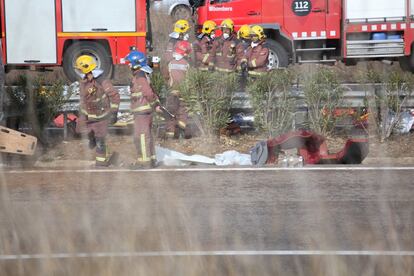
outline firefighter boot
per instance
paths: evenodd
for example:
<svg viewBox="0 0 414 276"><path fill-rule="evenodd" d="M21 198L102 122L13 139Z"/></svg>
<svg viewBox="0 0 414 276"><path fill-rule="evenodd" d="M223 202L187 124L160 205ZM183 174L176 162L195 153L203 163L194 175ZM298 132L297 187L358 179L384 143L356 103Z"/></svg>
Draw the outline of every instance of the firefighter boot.
<svg viewBox="0 0 414 276"><path fill-rule="evenodd" d="M109 165L109 157L107 149L105 142L105 138L96 138L96 161L95 165L98 167L108 167Z"/></svg>
<svg viewBox="0 0 414 276"><path fill-rule="evenodd" d="M93 131L92 131L88 133L88 137L89 143L88 145L90 149L94 149L96 146L96 140L95 135Z"/></svg>

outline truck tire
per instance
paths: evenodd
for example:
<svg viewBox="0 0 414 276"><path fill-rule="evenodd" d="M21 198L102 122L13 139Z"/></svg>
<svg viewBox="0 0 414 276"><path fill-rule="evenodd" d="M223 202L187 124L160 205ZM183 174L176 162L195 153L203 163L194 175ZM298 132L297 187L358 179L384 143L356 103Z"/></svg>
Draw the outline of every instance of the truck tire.
<svg viewBox="0 0 414 276"><path fill-rule="evenodd" d="M288 66L289 64L289 58L288 53L285 49L279 42L269 39L268 38L267 43L267 44L270 50L268 68L270 69L283 68Z"/></svg>
<svg viewBox="0 0 414 276"><path fill-rule="evenodd" d="M404 56L399 58L399 62L400 66L403 71L414 72L414 68L412 58L412 56Z"/></svg>
<svg viewBox="0 0 414 276"><path fill-rule="evenodd" d="M181 5L177 5L172 11L171 14L172 18L176 21L181 19L185 19L187 20L191 19L192 11L191 13L191 8L188 6L180 4Z"/></svg>
<svg viewBox="0 0 414 276"><path fill-rule="evenodd" d="M87 41L82 42L76 42L69 46L64 53L63 60L63 66L64 72L67 78L72 82L73 82L79 79L79 77L75 70L75 63L77 58L82 55L87 54L92 56L96 59L97 67L98 68L104 71L102 76L105 78L111 78L113 69L112 59L111 61L110 54L107 50L102 44L95 42Z"/></svg>

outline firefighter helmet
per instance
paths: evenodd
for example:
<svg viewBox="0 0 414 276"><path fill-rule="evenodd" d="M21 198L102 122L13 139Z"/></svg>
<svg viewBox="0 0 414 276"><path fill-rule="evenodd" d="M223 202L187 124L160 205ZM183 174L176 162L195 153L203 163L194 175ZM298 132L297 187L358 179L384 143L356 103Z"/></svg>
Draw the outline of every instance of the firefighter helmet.
<svg viewBox="0 0 414 276"><path fill-rule="evenodd" d="M76 69L80 70L83 74L87 74L93 71L97 66L95 59L92 56L88 55L80 55L76 60Z"/></svg>
<svg viewBox="0 0 414 276"><path fill-rule="evenodd" d="M251 31L250 35L253 37L257 37L259 41L260 40L261 40L265 38L267 36L265 36L263 28L260 26L256 25L252 27L251 26Z"/></svg>
<svg viewBox="0 0 414 276"><path fill-rule="evenodd" d="M224 20L223 20L220 26L220 28L227 28L231 30L232 33L234 29L234 23L232 19L226 19Z"/></svg>
<svg viewBox="0 0 414 276"><path fill-rule="evenodd" d="M147 60L144 53L134 50L132 50L125 58L125 60L129 62L130 66L133 70L139 70L143 71L147 73L152 73L153 69L149 66L148 65Z"/></svg>
<svg viewBox="0 0 414 276"><path fill-rule="evenodd" d="M181 20L176 21L174 25L174 32L179 33L185 33L189 30L190 26L188 21L184 19L179 19Z"/></svg>
<svg viewBox="0 0 414 276"><path fill-rule="evenodd" d="M187 56L192 52L192 48L190 43L187 41L180 41L176 43L175 47L174 52L182 56Z"/></svg>
<svg viewBox="0 0 414 276"><path fill-rule="evenodd" d="M209 35L215 30L217 25L216 24L215 22L211 20L208 20L203 23L202 32L204 34Z"/></svg>
<svg viewBox="0 0 414 276"><path fill-rule="evenodd" d="M239 30L237 34L238 35L238 39L244 38L242 39L248 39L250 36L251 29L250 29L249 25L242 25Z"/></svg>

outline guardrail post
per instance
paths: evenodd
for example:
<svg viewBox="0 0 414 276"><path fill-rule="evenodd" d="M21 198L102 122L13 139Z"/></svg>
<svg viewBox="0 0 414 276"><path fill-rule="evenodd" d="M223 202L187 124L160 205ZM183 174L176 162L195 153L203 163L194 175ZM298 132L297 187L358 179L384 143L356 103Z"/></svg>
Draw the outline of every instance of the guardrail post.
<svg viewBox="0 0 414 276"><path fill-rule="evenodd" d="M63 112L63 134L64 140L67 140L68 134L68 129L67 125L68 119L67 112Z"/></svg>

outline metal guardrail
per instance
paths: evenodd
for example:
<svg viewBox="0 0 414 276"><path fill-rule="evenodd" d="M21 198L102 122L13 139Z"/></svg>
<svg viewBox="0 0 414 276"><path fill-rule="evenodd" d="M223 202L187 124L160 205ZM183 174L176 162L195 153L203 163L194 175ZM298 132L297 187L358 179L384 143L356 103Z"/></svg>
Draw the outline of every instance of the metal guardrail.
<svg viewBox="0 0 414 276"><path fill-rule="evenodd" d="M375 88L380 88L381 85L375 84L362 85L358 84L343 84L344 92L344 96L341 107L351 107L356 108L365 106L365 99L375 95ZM248 94L244 92L235 92L232 104L232 108L237 109L243 109L247 110L252 109L252 106ZM62 109L61 112L74 112L78 110L79 102L79 93L76 87L72 87L72 95ZM129 86L116 86L121 96L120 112L128 112L130 108ZM294 85L292 88L292 96L297 99L297 108L306 108L304 98L303 86ZM405 107L414 107L414 93L405 103ZM70 87L65 87L66 94L69 88Z"/></svg>

